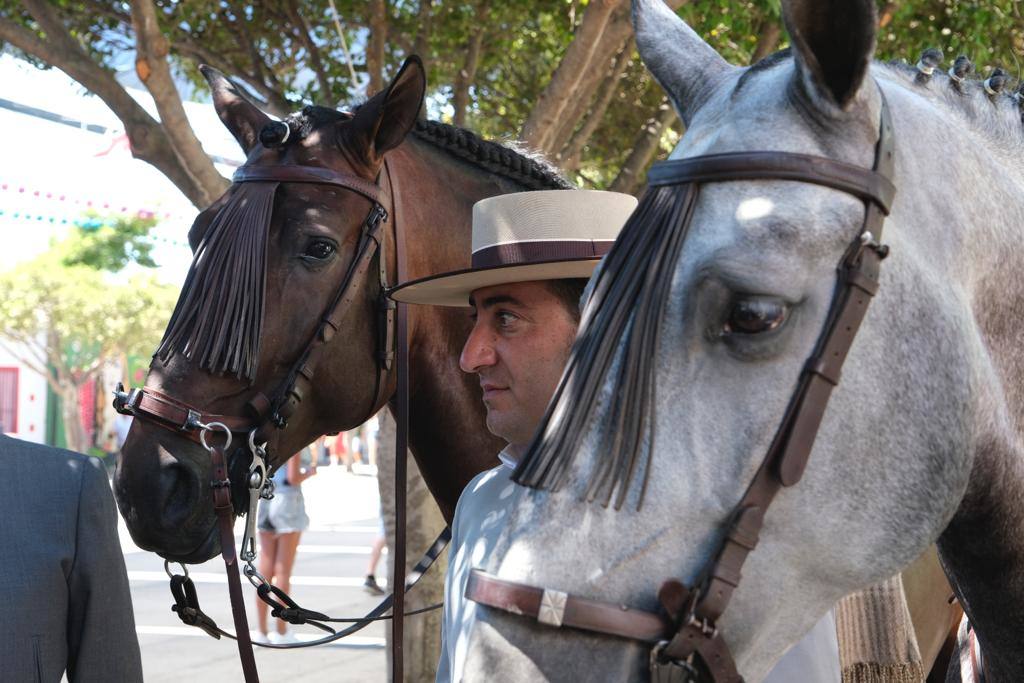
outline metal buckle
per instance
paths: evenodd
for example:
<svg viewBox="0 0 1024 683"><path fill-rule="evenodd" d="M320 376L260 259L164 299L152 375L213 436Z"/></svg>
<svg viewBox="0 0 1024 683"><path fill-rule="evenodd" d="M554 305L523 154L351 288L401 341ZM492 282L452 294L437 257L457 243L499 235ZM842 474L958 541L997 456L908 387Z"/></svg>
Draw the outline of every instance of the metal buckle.
<svg viewBox="0 0 1024 683"><path fill-rule="evenodd" d="M719 631L712 621L706 618L702 618L698 620L695 614L691 613L686 623L687 626L694 626L699 628L704 636L711 638L714 638Z"/></svg>
<svg viewBox="0 0 1024 683"><path fill-rule="evenodd" d="M888 246L880 243L870 231L864 231L860 236L860 240L862 245L875 251L879 258L880 259L885 259L888 255L890 250Z"/></svg>
<svg viewBox="0 0 1024 683"><path fill-rule="evenodd" d="M136 408L141 400L142 392L140 388L133 388L126 390L122 382L118 382L113 392L114 397L113 404L115 411L122 414L133 415Z"/></svg>
<svg viewBox="0 0 1024 683"><path fill-rule="evenodd" d="M188 409L185 421L179 428L180 431L188 431L196 429L202 430L204 429L208 429L209 426L201 422L201 413L193 409Z"/></svg>
<svg viewBox="0 0 1024 683"><path fill-rule="evenodd" d="M649 658L649 667L652 683L699 683L699 672L693 663L694 655L692 654L682 661L664 656L664 651L670 642L662 639L651 650Z"/></svg>

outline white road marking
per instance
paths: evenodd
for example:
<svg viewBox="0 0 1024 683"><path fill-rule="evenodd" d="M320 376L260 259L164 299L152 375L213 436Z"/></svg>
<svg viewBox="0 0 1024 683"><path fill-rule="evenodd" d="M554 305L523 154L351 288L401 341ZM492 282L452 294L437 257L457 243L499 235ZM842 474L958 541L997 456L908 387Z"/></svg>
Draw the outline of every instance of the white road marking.
<svg viewBox="0 0 1024 683"><path fill-rule="evenodd" d="M356 555L369 555L371 551L369 544L364 546L328 544L315 544L301 543L298 548L298 552L324 554L332 553ZM137 547L131 540L126 531L121 536L121 548L124 555L147 552ZM333 531L339 531L348 533L366 531L377 531L377 527L343 527L339 529L329 529ZM236 538L236 546L241 547L242 538L239 534ZM382 551L387 554L386 546Z"/></svg>
<svg viewBox="0 0 1024 683"><path fill-rule="evenodd" d="M311 524L309 531L316 532L329 532L352 533L368 533L379 534L379 527L372 525L346 525L324 524Z"/></svg>
<svg viewBox="0 0 1024 683"><path fill-rule="evenodd" d="M209 637L205 632L197 628L184 626L168 626L136 625L136 632L140 635L155 635L189 637ZM328 646L341 647L368 647L385 648L385 637L376 637L352 635L330 644ZM315 633L295 633L296 639L301 642L309 642L324 637ZM253 631L250 636L255 637L257 632Z"/></svg>
<svg viewBox="0 0 1024 683"><path fill-rule="evenodd" d="M298 547L298 552L321 554L340 554L363 555L369 555L371 551L370 546L333 545L327 544L300 544ZM382 549L382 553L386 555L388 551L386 547Z"/></svg>
<svg viewBox="0 0 1024 683"><path fill-rule="evenodd" d="M326 576L291 576L291 584L297 586L332 587L363 587L364 577ZM129 570L127 574L130 581L151 582L156 581L165 582L169 579L164 571ZM208 583L225 584L227 580L226 574L220 573L190 571L189 576L194 583ZM382 579L377 579L380 585L385 586L387 582Z"/></svg>

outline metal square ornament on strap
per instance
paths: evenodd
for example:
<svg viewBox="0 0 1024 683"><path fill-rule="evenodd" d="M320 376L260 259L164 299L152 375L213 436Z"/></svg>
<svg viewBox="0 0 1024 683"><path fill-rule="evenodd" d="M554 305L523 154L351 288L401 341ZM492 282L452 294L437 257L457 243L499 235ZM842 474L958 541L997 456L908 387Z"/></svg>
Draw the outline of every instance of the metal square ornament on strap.
<svg viewBox="0 0 1024 683"><path fill-rule="evenodd" d="M544 589L538 611L537 621L555 627L561 627L563 620L568 597L566 592Z"/></svg>

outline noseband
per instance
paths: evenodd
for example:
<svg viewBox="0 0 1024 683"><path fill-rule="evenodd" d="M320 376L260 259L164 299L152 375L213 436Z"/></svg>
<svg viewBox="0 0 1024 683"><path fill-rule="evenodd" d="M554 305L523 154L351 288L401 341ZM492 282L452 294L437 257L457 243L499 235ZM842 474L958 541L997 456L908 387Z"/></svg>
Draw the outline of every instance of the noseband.
<svg viewBox="0 0 1024 683"><path fill-rule="evenodd" d="M824 327L814 350L806 362L778 430L754 478L728 520L724 539L691 588L675 578L663 582L657 597L665 613L655 613L502 580L478 570L471 572L465 597L484 605L535 618L543 624L613 635L650 644L650 669L653 681L699 681L703 675L715 683L742 683L731 653L717 625L741 579L741 570L750 552L756 548L766 512L779 491L800 482L832 391L839 384L841 368L878 285L879 267L889 250L880 241L884 219L894 199L894 149L890 113L883 95L878 139L872 170L821 157L783 152L746 152L701 156L658 163L648 173L650 187L672 186L695 194L706 183L748 180L788 180L826 186L852 195L864 201L864 221L838 264L836 288Z"/></svg>

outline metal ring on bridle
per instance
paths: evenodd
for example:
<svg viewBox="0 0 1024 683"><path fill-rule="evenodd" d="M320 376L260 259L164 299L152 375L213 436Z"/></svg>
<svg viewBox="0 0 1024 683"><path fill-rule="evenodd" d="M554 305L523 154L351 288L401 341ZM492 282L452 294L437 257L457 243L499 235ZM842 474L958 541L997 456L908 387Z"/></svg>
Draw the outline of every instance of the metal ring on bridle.
<svg viewBox="0 0 1024 683"><path fill-rule="evenodd" d="M243 574L257 590L261 585L269 585L269 583L256 569L250 562L247 562L243 568Z"/></svg>
<svg viewBox="0 0 1024 683"><path fill-rule="evenodd" d="M174 577L169 567L170 565L170 561L165 559L164 564L164 569L169 578L173 579ZM184 573L185 578L188 578L189 574L187 567L184 563L176 562L182 569Z"/></svg>
<svg viewBox="0 0 1024 683"><path fill-rule="evenodd" d="M206 437L207 432L217 429L223 430L226 436L226 440L222 448L223 450L227 451L230 447L232 440L232 434L229 428L224 423L218 422L211 422L211 423L204 425L200 433L200 441L203 447L209 451L213 451L212 447L207 444Z"/></svg>

